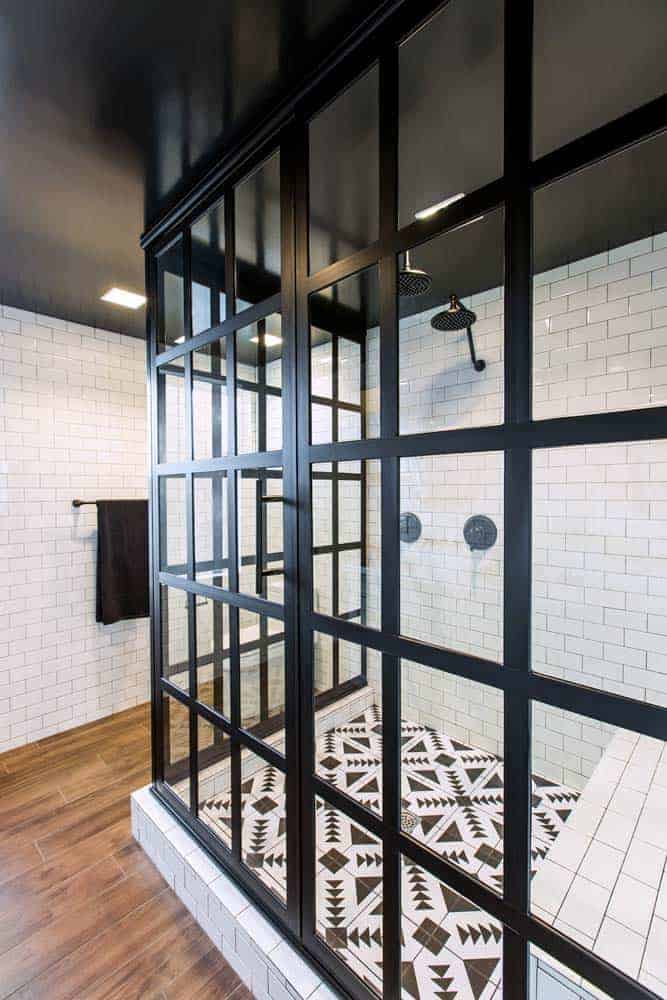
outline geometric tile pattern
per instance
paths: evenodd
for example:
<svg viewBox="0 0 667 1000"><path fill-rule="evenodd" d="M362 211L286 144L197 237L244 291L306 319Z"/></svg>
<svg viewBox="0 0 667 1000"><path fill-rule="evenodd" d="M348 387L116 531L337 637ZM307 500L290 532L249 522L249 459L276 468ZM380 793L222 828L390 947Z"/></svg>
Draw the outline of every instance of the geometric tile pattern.
<svg viewBox="0 0 667 1000"><path fill-rule="evenodd" d="M402 826L404 831L496 891L503 891L503 763L495 754L466 745L428 727L404 720L401 727L401 788ZM501 997L501 927L486 914L417 866L404 860L402 876L402 992L406 1000L488 1000ZM375 837L319 798L316 811L317 932L348 967L377 992L382 992L382 848ZM317 747L317 773L340 791L373 810L381 813L382 733L380 710L374 705L352 720L321 735ZM283 774L268 764L244 780L242 788L242 832L244 861L271 890L284 900L286 892L285 790ZM533 775L532 784L532 867L534 873L564 826L579 794L564 786ZM232 801L226 793L200 803L200 816L229 839Z"/></svg>

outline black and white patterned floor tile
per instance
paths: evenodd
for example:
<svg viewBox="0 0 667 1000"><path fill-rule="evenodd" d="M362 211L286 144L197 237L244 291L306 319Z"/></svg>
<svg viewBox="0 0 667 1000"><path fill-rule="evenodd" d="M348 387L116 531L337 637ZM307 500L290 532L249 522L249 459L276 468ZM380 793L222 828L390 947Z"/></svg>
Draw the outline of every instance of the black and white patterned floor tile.
<svg viewBox="0 0 667 1000"><path fill-rule="evenodd" d="M425 726L404 720L401 725L402 761L401 780L402 830L495 890L503 891L503 762L492 753L469 746ZM469 901L415 865L404 860L402 875L402 990L405 1000L499 1000L501 993L501 927ZM382 850L377 838L319 798L316 815L316 880L318 932L344 963L379 993L382 987ZM382 733L379 709L375 706L318 738L317 773L328 783L370 809L381 812ZM268 765L243 780L242 795L244 860L265 884L284 899L286 883L285 775ZM532 871L536 870L564 826L579 796L574 790L534 775L532 783ZM222 830L227 841L231 830L231 797L222 793L201 803L199 812L207 823Z"/></svg>

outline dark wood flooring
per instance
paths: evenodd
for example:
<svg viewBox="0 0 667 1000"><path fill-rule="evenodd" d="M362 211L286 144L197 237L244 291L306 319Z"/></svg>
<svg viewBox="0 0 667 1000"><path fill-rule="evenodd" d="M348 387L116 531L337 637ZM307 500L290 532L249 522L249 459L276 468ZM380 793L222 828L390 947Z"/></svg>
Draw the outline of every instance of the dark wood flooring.
<svg viewBox="0 0 667 1000"><path fill-rule="evenodd" d="M131 837L129 793L149 781L149 707L140 707L0 755L0 998L19 1000L199 1000L205 998L247 1000L251 995Z"/></svg>

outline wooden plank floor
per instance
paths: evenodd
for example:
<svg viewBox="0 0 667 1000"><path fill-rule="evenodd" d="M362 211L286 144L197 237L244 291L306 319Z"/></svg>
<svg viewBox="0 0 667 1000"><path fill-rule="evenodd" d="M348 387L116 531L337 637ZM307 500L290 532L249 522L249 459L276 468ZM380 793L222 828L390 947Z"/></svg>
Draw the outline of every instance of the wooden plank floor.
<svg viewBox="0 0 667 1000"><path fill-rule="evenodd" d="M247 1000L251 995L130 836L129 792L147 783L150 776L149 707L140 707L0 755L0 998L19 1000L132 1000L198 1000L204 998Z"/></svg>

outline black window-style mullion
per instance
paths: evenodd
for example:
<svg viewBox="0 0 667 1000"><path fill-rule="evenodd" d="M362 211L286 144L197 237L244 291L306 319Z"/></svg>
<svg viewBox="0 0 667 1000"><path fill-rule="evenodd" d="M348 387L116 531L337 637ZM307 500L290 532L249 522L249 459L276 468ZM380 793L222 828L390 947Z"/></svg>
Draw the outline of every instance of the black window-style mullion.
<svg viewBox="0 0 667 1000"><path fill-rule="evenodd" d="M185 474L185 526L186 548L186 574L188 580L194 580L195 575L194 528L194 481L192 472ZM193 355L190 351L184 358L184 374L186 458L190 463L194 457L193 378ZM196 596L188 592L187 599L189 697L192 703L196 698L197 686L196 639ZM189 706L189 762L190 784L190 813L196 817L198 808L198 733L197 720L193 709ZM192 316L191 247L189 230L182 235L184 279L183 284L184 332L186 343L192 336Z"/></svg>
<svg viewBox="0 0 667 1000"><path fill-rule="evenodd" d="M382 723L383 745L382 777L383 869L383 985L385 997L396 1000L401 996L401 860L399 838L401 826L400 777L401 716L400 709L400 661L399 657L383 654L382 659ZM380 179L380 240L387 242L396 231L398 202L398 49L392 45L380 60L379 107ZM396 440L399 432L398 337L397 270L395 255L382 257L379 264L380 318L380 433L382 439ZM400 544L398 529L400 514L400 460L395 455L381 460L381 631L396 634L400 631Z"/></svg>
<svg viewBox="0 0 667 1000"><path fill-rule="evenodd" d="M532 143L533 0L505 0L505 72L504 154L506 183L505 228L504 378L506 427L528 424L531 418L532 358L532 226L529 178ZM504 666L507 671L530 671L531 595L532 452L526 448L506 448L504 458L504 597L503 634ZM505 901L521 913L528 913L531 863L530 850L531 792L530 755L531 704L525 691L504 690L504 810L503 887ZM503 936L503 979L507 1000L525 1000L529 989L529 942L506 927Z"/></svg>
<svg viewBox="0 0 667 1000"><path fill-rule="evenodd" d="M237 737L241 721L240 637L240 612L238 606L229 605L230 643L230 714L232 743L230 768L232 808L232 856L238 865L241 859L242 816L241 777L241 746ZM238 471L232 471L228 476L227 490L228 508L229 586L231 592L239 592L238 501ZM236 310L235 226L234 197L229 194L224 199L225 247L225 279L228 313L233 314ZM228 404L228 454L237 455L237 366L236 333L231 333L227 339L226 361Z"/></svg>

